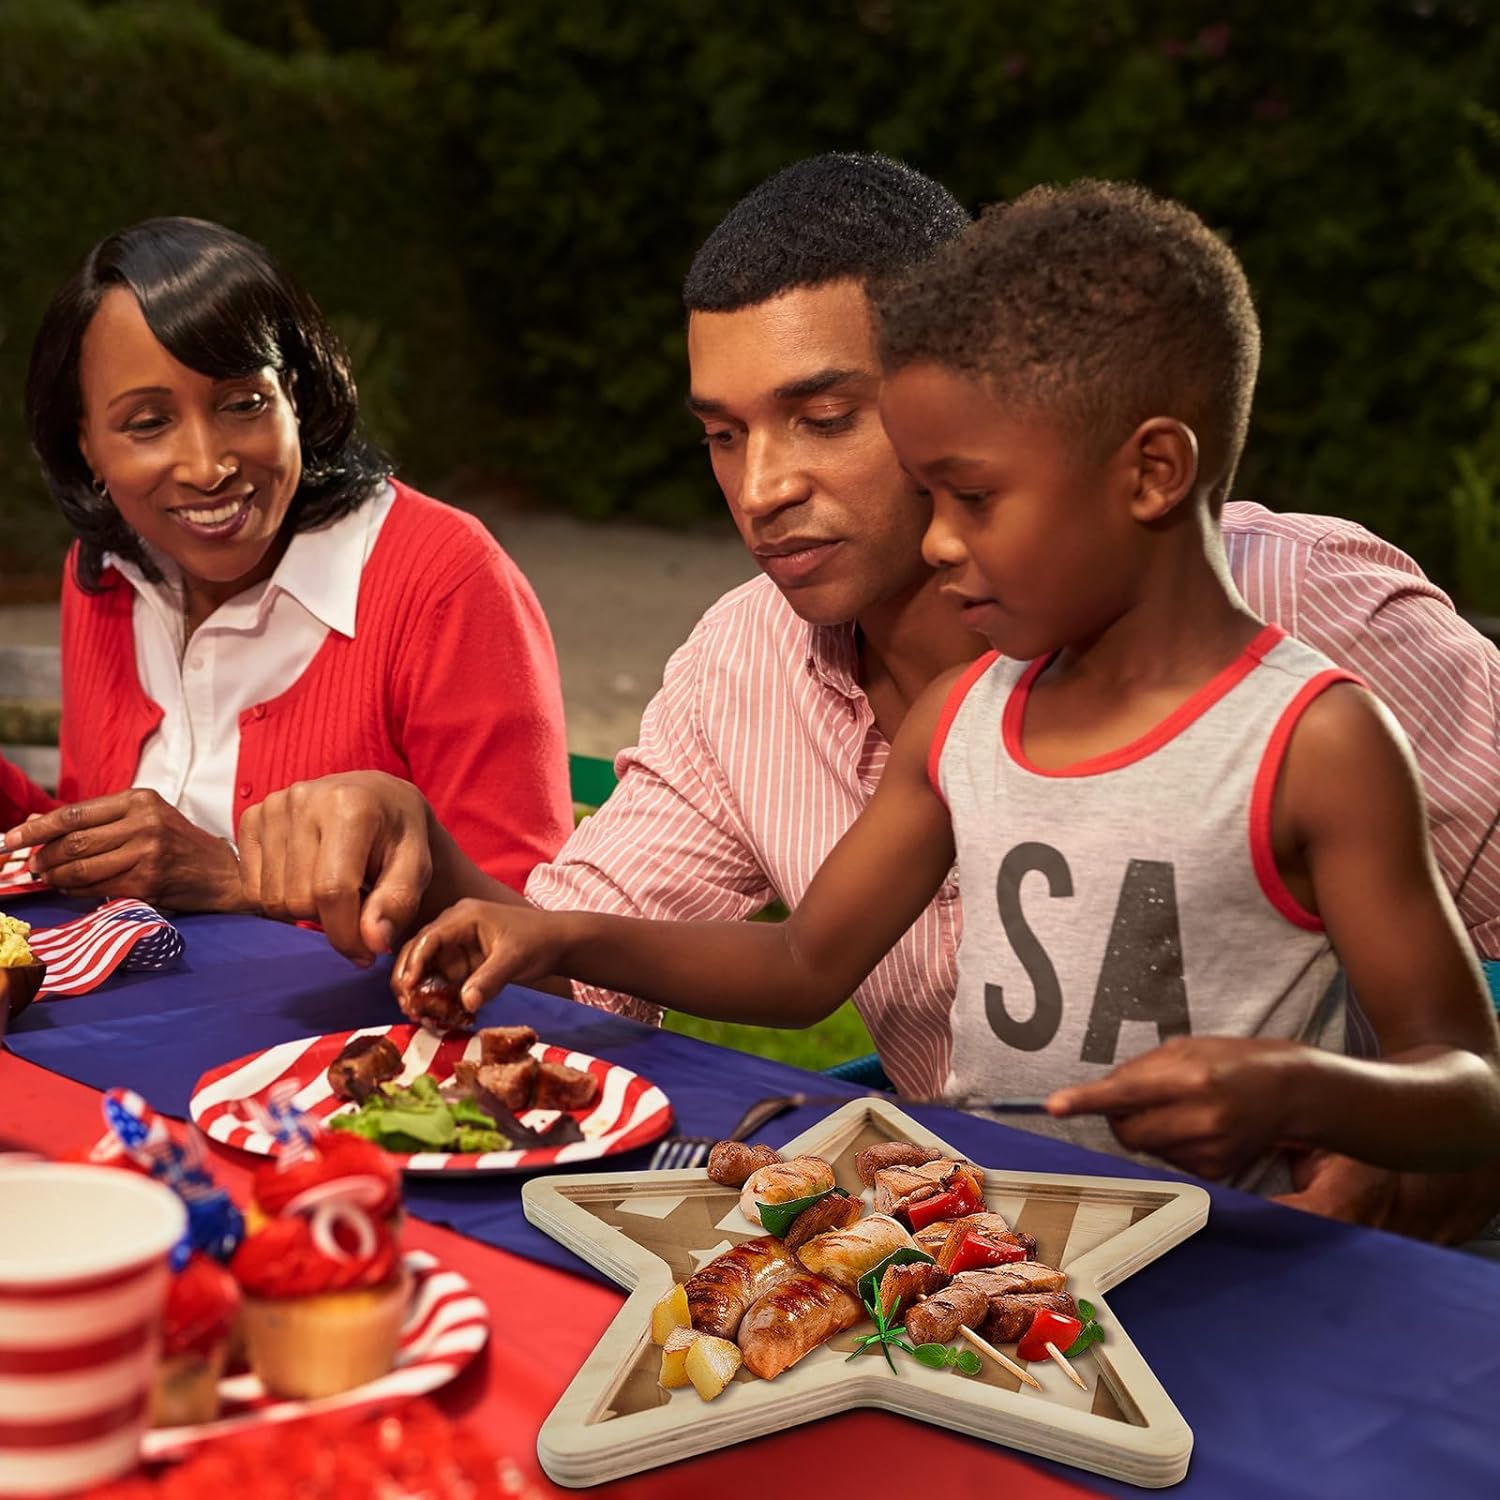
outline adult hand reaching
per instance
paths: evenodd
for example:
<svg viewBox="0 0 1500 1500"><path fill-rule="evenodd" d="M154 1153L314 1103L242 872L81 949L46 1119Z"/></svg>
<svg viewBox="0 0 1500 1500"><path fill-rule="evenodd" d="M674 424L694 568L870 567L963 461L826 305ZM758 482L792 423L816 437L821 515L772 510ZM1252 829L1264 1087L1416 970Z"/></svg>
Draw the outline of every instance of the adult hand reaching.
<svg viewBox="0 0 1500 1500"><path fill-rule="evenodd" d="M293 784L243 813L239 829L241 875L246 903L273 919L318 921L334 948L357 963L368 965L377 954L389 951L416 920L433 875L432 829L427 801L413 784L380 772L351 772Z"/></svg>
<svg viewBox="0 0 1500 1500"><path fill-rule="evenodd" d="M4 850L33 849L28 866L55 889L69 894L109 898L127 896L181 911L242 910L244 904L236 855L228 842L199 828L152 790L136 789L72 804L33 816L4 835Z"/></svg>

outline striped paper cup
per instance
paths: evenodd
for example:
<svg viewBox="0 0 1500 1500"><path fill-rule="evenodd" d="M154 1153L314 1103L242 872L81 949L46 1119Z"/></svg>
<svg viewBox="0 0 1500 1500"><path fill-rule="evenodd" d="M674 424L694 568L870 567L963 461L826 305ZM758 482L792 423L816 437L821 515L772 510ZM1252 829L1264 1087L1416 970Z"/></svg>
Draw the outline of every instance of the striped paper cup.
<svg viewBox="0 0 1500 1500"><path fill-rule="evenodd" d="M152 1180L106 1167L55 1163L24 1163L0 1167L0 1496L55 1495L123 1474L135 1464L159 1351L159 1325L168 1286L168 1253L186 1230L186 1210L173 1192Z"/></svg>

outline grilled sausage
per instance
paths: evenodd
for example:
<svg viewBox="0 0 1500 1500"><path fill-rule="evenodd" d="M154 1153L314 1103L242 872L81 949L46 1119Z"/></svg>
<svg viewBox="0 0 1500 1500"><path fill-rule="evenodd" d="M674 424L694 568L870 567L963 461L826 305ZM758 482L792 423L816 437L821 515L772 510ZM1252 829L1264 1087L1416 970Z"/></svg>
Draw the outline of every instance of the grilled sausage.
<svg viewBox="0 0 1500 1500"><path fill-rule="evenodd" d="M537 1109L580 1110L589 1108L598 1097L600 1082L592 1073L559 1063L543 1061L537 1065L532 1107Z"/></svg>
<svg viewBox="0 0 1500 1500"><path fill-rule="evenodd" d="M788 1251L794 1252L813 1238L832 1230L848 1228L858 1221L864 1209L860 1199L834 1194L820 1200L805 1210L794 1219L783 1240Z"/></svg>
<svg viewBox="0 0 1500 1500"><path fill-rule="evenodd" d="M762 1167L782 1162L782 1156L772 1148L762 1145L751 1146L738 1141L719 1141L711 1148L706 1172L711 1180L725 1186L738 1188L743 1186L751 1175Z"/></svg>
<svg viewBox="0 0 1500 1500"><path fill-rule="evenodd" d="M400 1052L387 1036L368 1036L354 1037L343 1049L327 1071L327 1079L334 1096L340 1099L361 1102L372 1095L382 1082L398 1077L404 1068Z"/></svg>
<svg viewBox="0 0 1500 1500"><path fill-rule="evenodd" d="M948 1343L958 1336L961 1324L976 1329L988 1314L990 1299L981 1288L957 1279L947 1286L929 1296L907 1311L905 1321L908 1337L914 1343Z"/></svg>
<svg viewBox="0 0 1500 1500"><path fill-rule="evenodd" d="M898 1165L918 1166L943 1158L943 1152L936 1148L920 1146L906 1142L886 1141L866 1148L858 1153L855 1160L855 1167L861 1181L867 1187L874 1186L876 1171L886 1167Z"/></svg>
<svg viewBox="0 0 1500 1500"><path fill-rule="evenodd" d="M829 1164L820 1158L804 1156L788 1161L782 1161L757 1169L744 1183L740 1200L741 1213L753 1224L760 1224L756 1204L762 1202L770 1204L788 1202L832 1188L834 1184L833 1170Z"/></svg>
<svg viewBox="0 0 1500 1500"><path fill-rule="evenodd" d="M822 1277L803 1271L775 1285L745 1313L737 1339L747 1368L763 1379L772 1379L834 1335L850 1327L864 1315L858 1298Z"/></svg>
<svg viewBox="0 0 1500 1500"><path fill-rule="evenodd" d="M536 1060L528 1056L520 1060L509 1063L481 1064L475 1075L475 1083L514 1113L529 1109L538 1067Z"/></svg>
<svg viewBox="0 0 1500 1500"><path fill-rule="evenodd" d="M992 1299L982 1327L977 1330L991 1343L999 1344L1019 1342L1029 1328L1037 1312L1045 1309L1076 1316L1076 1302L1066 1290L1007 1295Z"/></svg>
<svg viewBox="0 0 1500 1500"><path fill-rule="evenodd" d="M706 1264L684 1284L693 1328L723 1338L733 1338L746 1311L776 1283L796 1273L799 1269L778 1238L763 1236L742 1243Z"/></svg>
<svg viewBox="0 0 1500 1500"><path fill-rule="evenodd" d="M459 986L439 975L429 975L417 985L397 995L398 1002L409 1019L430 1030L439 1031L460 1028L466 1025L471 1019L461 1000Z"/></svg>
<svg viewBox="0 0 1500 1500"><path fill-rule="evenodd" d="M485 1027L478 1032L480 1043L480 1061L486 1064L496 1064L513 1062L529 1054L531 1047L537 1042L537 1035L533 1027L523 1026Z"/></svg>
<svg viewBox="0 0 1500 1500"><path fill-rule="evenodd" d="M859 1278L899 1248L915 1248L907 1230L894 1219L881 1215L874 1215L860 1220L848 1228L826 1232L807 1241L795 1252L802 1265L851 1292L855 1291Z"/></svg>

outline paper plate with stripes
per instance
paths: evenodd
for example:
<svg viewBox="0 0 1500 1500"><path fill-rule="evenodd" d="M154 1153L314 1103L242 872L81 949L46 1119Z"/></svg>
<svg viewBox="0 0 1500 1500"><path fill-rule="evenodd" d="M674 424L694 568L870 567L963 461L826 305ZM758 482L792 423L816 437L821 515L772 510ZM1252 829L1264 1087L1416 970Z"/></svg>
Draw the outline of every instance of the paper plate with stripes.
<svg viewBox="0 0 1500 1500"><path fill-rule="evenodd" d="M292 1102L319 1122L355 1108L334 1096L325 1073L349 1041L360 1036L386 1036L401 1051L405 1067L396 1082L409 1085L418 1075L429 1074L440 1083L452 1076L458 1061L479 1061L480 1039L472 1032L432 1033L411 1024L370 1027L283 1043L212 1069L198 1080L189 1104L192 1119L213 1140L258 1155L274 1155L277 1142L263 1131L251 1104L265 1102L274 1086L289 1078L299 1085ZM537 1061L559 1063L591 1073L601 1085L594 1103L587 1109L570 1111L582 1130L583 1139L568 1144L472 1154L425 1152L399 1158L409 1173L492 1173L523 1172L603 1157L642 1146L665 1134L672 1121L671 1103L658 1087L621 1065L539 1041L530 1050ZM530 1110L518 1115L522 1124L542 1131L557 1112Z"/></svg>
<svg viewBox="0 0 1500 1500"><path fill-rule="evenodd" d="M221 1414L215 1421L191 1426L151 1429L142 1438L141 1457L148 1462L174 1457L205 1441L256 1426L286 1422L321 1413L358 1410L427 1393L449 1383L482 1349L489 1335L489 1310L463 1276L443 1269L430 1253L412 1250L403 1257L413 1283L394 1368L390 1373L365 1385L316 1401L280 1399L269 1395L254 1374L229 1375L220 1382Z"/></svg>

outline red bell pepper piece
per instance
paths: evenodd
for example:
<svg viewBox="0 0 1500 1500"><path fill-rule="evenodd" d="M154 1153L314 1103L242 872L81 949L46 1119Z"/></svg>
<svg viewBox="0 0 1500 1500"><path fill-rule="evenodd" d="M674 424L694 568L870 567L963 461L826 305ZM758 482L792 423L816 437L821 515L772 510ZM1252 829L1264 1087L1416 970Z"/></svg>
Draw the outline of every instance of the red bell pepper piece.
<svg viewBox="0 0 1500 1500"><path fill-rule="evenodd" d="M913 1231L942 1220L963 1217L980 1209L983 1203L982 1194L975 1179L965 1171L952 1188L947 1191L912 1204L906 1211Z"/></svg>
<svg viewBox="0 0 1500 1500"><path fill-rule="evenodd" d="M1066 1350L1075 1341L1082 1329L1082 1322L1074 1317L1051 1310L1038 1311L1018 1345L1018 1354L1021 1359L1031 1361L1049 1358L1046 1343L1053 1343L1061 1351Z"/></svg>
<svg viewBox="0 0 1500 1500"><path fill-rule="evenodd" d="M1023 1246L990 1240L971 1229L960 1244L951 1262L946 1268L950 1274L956 1275L962 1271L1022 1261L1027 1257Z"/></svg>

